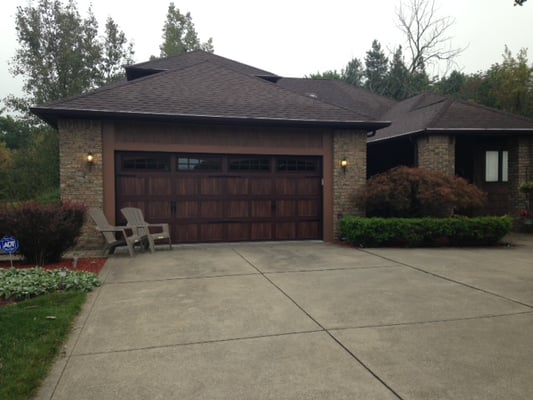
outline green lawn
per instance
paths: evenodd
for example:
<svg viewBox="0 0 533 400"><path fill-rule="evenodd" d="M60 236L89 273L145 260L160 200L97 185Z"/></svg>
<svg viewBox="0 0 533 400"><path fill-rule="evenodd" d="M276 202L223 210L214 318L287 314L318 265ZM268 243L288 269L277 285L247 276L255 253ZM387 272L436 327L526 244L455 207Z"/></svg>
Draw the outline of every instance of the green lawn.
<svg viewBox="0 0 533 400"><path fill-rule="evenodd" d="M46 375L66 336L71 330L72 322L79 312L86 298L86 293L77 292L57 292L45 295L13 305L0 307L0 399L19 400L30 399Z"/></svg>

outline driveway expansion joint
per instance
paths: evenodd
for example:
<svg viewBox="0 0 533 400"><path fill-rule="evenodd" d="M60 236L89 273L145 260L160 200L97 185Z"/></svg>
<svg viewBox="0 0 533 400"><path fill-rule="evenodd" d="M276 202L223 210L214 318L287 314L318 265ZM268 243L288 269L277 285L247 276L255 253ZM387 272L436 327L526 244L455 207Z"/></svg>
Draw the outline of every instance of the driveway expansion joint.
<svg viewBox="0 0 533 400"><path fill-rule="evenodd" d="M500 294L492 292L488 290L477 287L467 283L463 282L432 272L423 269L423 268L414 266L400 261L395 260L391 258L374 253L370 251L360 249L365 253L381 258L385 260L399 264L399 265L407 267L419 272L427 274L433 277L445 280L486 294L494 296L519 305L527 307L533 310L533 305L509 298Z"/></svg>
<svg viewBox="0 0 533 400"><path fill-rule="evenodd" d="M253 272L251 273L227 274L216 275L202 276L182 277L178 277L159 279L132 280L126 281L106 282L101 286L106 285L115 285L132 284L136 284L156 282L178 281L185 280L195 280L206 279L219 278L230 277L253 276L259 276L260 273Z"/></svg>
<svg viewBox="0 0 533 400"><path fill-rule="evenodd" d="M410 326L432 324L449 323L454 322L475 320L492 319L510 317L520 315L525 315L529 314L533 315L533 310L531 311L526 311L510 313L499 314L489 315L484 315L469 317L457 318L434 320L420 321L404 322L385 324L368 325L345 327L332 327L327 329L327 331L333 331L352 330L374 328L400 327L405 326Z"/></svg>
<svg viewBox="0 0 533 400"><path fill-rule="evenodd" d="M313 317L299 304L281 288L277 285L264 273L254 264L234 248L232 248L234 252L255 269L269 282L309 318L320 327L323 332L327 334L330 338L354 360L360 365L396 397L400 400L404 400L401 396L374 371L368 366L350 350L341 342L326 328Z"/></svg>

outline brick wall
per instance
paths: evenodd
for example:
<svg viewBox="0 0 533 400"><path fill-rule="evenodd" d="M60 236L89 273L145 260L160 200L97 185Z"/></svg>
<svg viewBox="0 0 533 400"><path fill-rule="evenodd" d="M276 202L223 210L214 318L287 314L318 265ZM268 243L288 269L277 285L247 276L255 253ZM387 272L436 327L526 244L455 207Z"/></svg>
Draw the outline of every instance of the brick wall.
<svg viewBox="0 0 533 400"><path fill-rule="evenodd" d="M512 210L510 210L512 216L516 218L520 210L524 209L528 206L527 201L533 201L533 199L528 199L525 193L521 193L519 189L520 185L526 181L533 181L533 138L529 137L518 137L511 149L509 156L509 165L511 197L511 204ZM533 204L528 205L531 208Z"/></svg>
<svg viewBox="0 0 533 400"><path fill-rule="evenodd" d="M335 131L333 137L333 225L335 236L338 237L338 220L344 216L349 215L353 215L364 216L364 208L356 205L354 199L354 195L366 182L366 132L340 131ZM345 172L341 167L341 161L345 158L348 162Z"/></svg>
<svg viewBox="0 0 533 400"><path fill-rule="evenodd" d="M60 141L60 180L61 200L66 201L73 201L84 204L88 207L103 207L103 180L102 157L102 129L100 121L78 120L60 120L58 125ZM93 221L88 216L83 229L77 248L91 249L102 248L103 242L102 235L96 231ZM86 158L89 151L94 154L94 163L90 168L87 163Z"/></svg>
<svg viewBox="0 0 533 400"><path fill-rule="evenodd" d="M430 170L444 173L451 176L455 175L455 137L447 135L426 134L417 138L417 151L418 167Z"/></svg>

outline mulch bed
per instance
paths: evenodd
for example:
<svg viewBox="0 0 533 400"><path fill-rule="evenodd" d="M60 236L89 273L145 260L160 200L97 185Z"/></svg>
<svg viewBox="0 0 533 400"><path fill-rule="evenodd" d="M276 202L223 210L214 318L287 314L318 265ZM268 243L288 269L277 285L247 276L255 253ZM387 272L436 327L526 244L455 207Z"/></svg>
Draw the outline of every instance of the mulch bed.
<svg viewBox="0 0 533 400"><path fill-rule="evenodd" d="M78 267L74 268L73 261L72 259L65 259L57 263L46 265L42 267L46 270L63 269L67 269L73 271L84 271L99 274L103 267L107 259L105 258L79 258L77 261L77 266ZM34 265L25 263L20 260L13 260L13 267L18 269L27 268L32 268L36 266ZM0 262L0 268L10 268L11 266L10 262L4 260Z"/></svg>

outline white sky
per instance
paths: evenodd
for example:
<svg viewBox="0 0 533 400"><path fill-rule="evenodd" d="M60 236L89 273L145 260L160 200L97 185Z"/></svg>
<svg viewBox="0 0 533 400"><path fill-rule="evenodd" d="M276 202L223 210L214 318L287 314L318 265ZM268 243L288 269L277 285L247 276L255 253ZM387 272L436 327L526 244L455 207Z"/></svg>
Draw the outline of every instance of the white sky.
<svg viewBox="0 0 533 400"><path fill-rule="evenodd" d="M404 37L397 27L396 11L400 0L273 0L258 2L251 0L175 0L175 5L183 13L190 11L202 42L212 36L216 54L284 76L301 77L319 71L343 68L352 57L363 59L373 39L378 39L385 49L393 49L403 42ZM455 47L468 47L457 60L460 69L467 73L488 69L493 63L501 62L504 46L508 45L514 54L522 47L530 48L530 59L533 59L533 0L527 1L523 7L513 7L513 0L437 0L439 16L453 16L457 22L449 31ZM154 0L139 2L128 0L78 0L78 8L84 17L91 2L102 32L107 17L111 16L134 45L136 62L146 61L152 55L159 55L161 32L170 0ZM11 93L21 94L22 80L13 78L9 72L8 63L17 48L15 22L16 6L26 6L27 0L2 0L0 16L0 99Z"/></svg>

